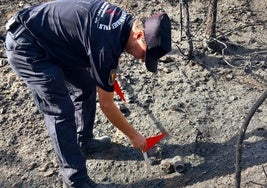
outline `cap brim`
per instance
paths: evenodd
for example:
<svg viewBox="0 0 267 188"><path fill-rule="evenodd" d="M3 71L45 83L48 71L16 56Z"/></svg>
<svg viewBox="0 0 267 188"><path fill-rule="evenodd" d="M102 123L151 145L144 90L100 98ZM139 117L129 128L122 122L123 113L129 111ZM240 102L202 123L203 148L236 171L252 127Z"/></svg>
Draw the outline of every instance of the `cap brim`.
<svg viewBox="0 0 267 188"><path fill-rule="evenodd" d="M148 48L146 52L145 64L148 71L153 72L157 72L158 63L158 59L153 58L150 54Z"/></svg>

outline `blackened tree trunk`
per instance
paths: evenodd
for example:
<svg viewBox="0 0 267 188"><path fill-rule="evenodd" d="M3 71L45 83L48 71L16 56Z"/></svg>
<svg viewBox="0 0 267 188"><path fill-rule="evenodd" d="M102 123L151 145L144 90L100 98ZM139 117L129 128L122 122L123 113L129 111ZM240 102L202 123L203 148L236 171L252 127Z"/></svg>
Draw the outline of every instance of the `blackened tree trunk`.
<svg viewBox="0 0 267 188"><path fill-rule="evenodd" d="M216 38L216 27L217 11L217 0L209 0L210 2L208 14L207 23L205 33L205 37L209 39L210 38Z"/></svg>
<svg viewBox="0 0 267 188"><path fill-rule="evenodd" d="M217 42L216 37L216 30L217 12L217 0L209 0L209 8L208 15L205 32L204 41L204 46L208 49L213 52L220 52L222 48L220 43Z"/></svg>
<svg viewBox="0 0 267 188"><path fill-rule="evenodd" d="M181 35L181 41L182 39L183 23L185 27L184 30L188 44L188 50L187 54L183 54L186 55L188 59L192 59L193 57L193 47L192 36L190 30L190 22L189 7L188 0L180 0L180 13ZM183 11L185 15L184 14L185 19L183 21Z"/></svg>

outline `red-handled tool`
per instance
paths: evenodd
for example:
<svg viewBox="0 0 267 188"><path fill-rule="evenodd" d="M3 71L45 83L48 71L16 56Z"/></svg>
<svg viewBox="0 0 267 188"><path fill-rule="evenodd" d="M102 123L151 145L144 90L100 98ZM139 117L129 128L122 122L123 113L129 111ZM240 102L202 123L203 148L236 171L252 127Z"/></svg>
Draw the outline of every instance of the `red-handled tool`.
<svg viewBox="0 0 267 188"><path fill-rule="evenodd" d="M158 135L146 138L146 147L145 152L143 152L144 159L146 163L147 168L147 172L150 172L150 162L147 155L147 151L149 150L161 140L167 135L167 132L162 132L164 133L158 134Z"/></svg>
<svg viewBox="0 0 267 188"><path fill-rule="evenodd" d="M115 80L114 85L114 90L123 101L126 102L125 98L121 89L117 81L118 80Z"/></svg>

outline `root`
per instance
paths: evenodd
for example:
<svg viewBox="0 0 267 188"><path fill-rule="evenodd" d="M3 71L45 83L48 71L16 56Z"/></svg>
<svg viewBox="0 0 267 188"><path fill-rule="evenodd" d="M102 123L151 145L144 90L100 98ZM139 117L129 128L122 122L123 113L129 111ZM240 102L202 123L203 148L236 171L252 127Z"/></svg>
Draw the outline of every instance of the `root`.
<svg viewBox="0 0 267 188"><path fill-rule="evenodd" d="M242 149L242 145L245 133L249 123L251 119L255 113L256 111L262 103L263 103L267 96L267 90L265 90L258 100L256 102L252 107L249 112L240 130L237 146L236 153L236 172L235 176L236 182L235 186L236 188L240 188L241 174L241 161Z"/></svg>

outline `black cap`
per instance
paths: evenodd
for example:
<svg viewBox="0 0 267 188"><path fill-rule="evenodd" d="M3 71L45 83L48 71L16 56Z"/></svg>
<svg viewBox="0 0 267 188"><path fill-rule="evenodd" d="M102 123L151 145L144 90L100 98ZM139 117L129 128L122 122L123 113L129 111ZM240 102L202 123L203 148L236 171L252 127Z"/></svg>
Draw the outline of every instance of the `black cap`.
<svg viewBox="0 0 267 188"><path fill-rule="evenodd" d="M150 17L145 20L145 39L147 47L146 54L145 62L147 70L151 72L157 72L158 60L169 52L171 51L171 25L170 20L167 14L165 13L159 13Z"/></svg>

